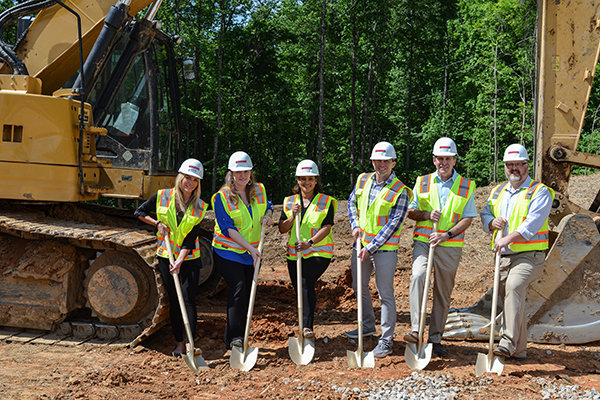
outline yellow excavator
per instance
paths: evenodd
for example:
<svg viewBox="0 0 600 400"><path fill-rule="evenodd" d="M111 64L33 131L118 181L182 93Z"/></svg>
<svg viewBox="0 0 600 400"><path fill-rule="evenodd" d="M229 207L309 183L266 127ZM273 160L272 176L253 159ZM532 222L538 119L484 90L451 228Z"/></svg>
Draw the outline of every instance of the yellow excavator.
<svg viewBox="0 0 600 400"><path fill-rule="evenodd" d="M145 200L160 188L173 187L181 151L178 69L172 48L182 39L164 33L155 17L161 2L145 0L38 0L29 0L0 13L0 326L49 330L64 336L138 344L168 321L168 299L155 264L156 236L139 225L130 211L88 203L102 196L123 199ZM202 240L203 282L214 274L210 249L211 227L207 226ZM2 32L14 23L18 26L15 43L4 43Z"/></svg>
<svg viewBox="0 0 600 400"><path fill-rule="evenodd" d="M538 0L538 48L535 138L535 178L554 189L556 193L550 217L552 228L545 269L542 277L531 285L526 296L526 311L528 319L528 341L540 343L585 343L600 340L600 213L600 191L596 196L588 210L569 201L567 190L573 165L600 168L600 156L578 152L577 148L584 120L600 50L600 3L593 1L558 1ZM473 307L457 310L449 314L444 335L445 339L464 339L485 340L489 339L491 290Z"/></svg>

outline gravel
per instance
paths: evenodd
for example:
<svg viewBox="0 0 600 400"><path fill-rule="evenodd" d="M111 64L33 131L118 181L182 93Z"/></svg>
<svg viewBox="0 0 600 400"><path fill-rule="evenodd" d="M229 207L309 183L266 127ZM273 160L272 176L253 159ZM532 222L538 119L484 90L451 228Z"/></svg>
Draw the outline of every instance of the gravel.
<svg viewBox="0 0 600 400"><path fill-rule="evenodd" d="M400 380L372 381L370 389L360 389L355 387L333 386L332 388L337 394L342 394L342 399L355 398L374 400L414 400L418 399L435 400L449 400L457 398L458 393L462 392L462 398L481 389L485 389L486 385L493 381L493 377L485 375L470 382L456 382L451 374L426 375L418 372L413 372L411 376ZM530 381L540 387L539 394L544 400L557 399L581 399L600 400L600 393L595 389L582 391L578 385L571 385L557 384L542 378L529 377Z"/></svg>

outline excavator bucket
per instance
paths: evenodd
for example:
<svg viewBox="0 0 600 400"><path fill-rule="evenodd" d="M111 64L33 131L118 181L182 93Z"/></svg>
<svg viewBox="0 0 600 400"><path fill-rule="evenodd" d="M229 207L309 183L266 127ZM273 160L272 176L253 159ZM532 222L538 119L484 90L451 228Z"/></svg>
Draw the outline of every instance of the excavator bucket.
<svg viewBox="0 0 600 400"><path fill-rule="evenodd" d="M553 233L557 233L547 255L545 268L542 276L529 287L526 296L526 312L528 320L528 340L535 343L570 344L585 343L600 340L600 262L600 235L593 219L585 214L572 214L564 218ZM444 339L460 339L485 340L489 338L491 299L489 291L479 302L471 307L450 312L448 317L444 334Z"/></svg>

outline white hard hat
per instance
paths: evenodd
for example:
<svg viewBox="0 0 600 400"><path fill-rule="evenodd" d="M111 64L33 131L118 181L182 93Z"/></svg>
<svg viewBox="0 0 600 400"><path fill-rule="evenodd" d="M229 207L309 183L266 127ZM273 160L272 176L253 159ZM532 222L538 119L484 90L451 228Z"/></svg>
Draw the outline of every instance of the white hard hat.
<svg viewBox="0 0 600 400"><path fill-rule="evenodd" d="M384 141L376 144L373 148L370 159L373 160L385 160L396 159L396 153L394 147L388 142Z"/></svg>
<svg viewBox="0 0 600 400"><path fill-rule="evenodd" d="M451 139L447 137L443 137L438 139L434 145L433 152L433 156L457 156L457 150L455 142Z"/></svg>
<svg viewBox="0 0 600 400"><path fill-rule="evenodd" d="M523 145L517 144L510 144L506 149L504 155L503 162L514 161L530 161L527 151Z"/></svg>
<svg viewBox="0 0 600 400"><path fill-rule="evenodd" d="M319 172L318 167L314 161L310 160L307 159L302 161L297 165L296 170L296 176L319 176Z"/></svg>
<svg viewBox="0 0 600 400"><path fill-rule="evenodd" d="M202 163L196 159L191 158L186 160L182 163L178 172L181 173L199 178L203 180L204 170Z"/></svg>
<svg viewBox="0 0 600 400"><path fill-rule="evenodd" d="M228 169L235 172L238 171L245 171L253 169L253 165L249 155L246 152L239 151L232 154L229 159L228 165Z"/></svg>

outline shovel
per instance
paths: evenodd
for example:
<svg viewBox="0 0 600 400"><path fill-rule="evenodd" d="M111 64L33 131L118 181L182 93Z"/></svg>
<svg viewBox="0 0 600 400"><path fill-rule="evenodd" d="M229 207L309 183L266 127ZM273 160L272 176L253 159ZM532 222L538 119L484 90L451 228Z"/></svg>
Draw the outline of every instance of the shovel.
<svg viewBox="0 0 600 400"><path fill-rule="evenodd" d="M427 299L430 282L430 276L432 271L434 251L434 247L430 245L429 250L424 289L422 302L420 311L418 343L407 343L405 350L405 362L411 370L422 370L429 364L432 354L432 346L429 342L425 344L423 339L426 314ZM434 222L432 232L437 232L437 222Z"/></svg>
<svg viewBox="0 0 600 400"><path fill-rule="evenodd" d="M357 294L358 328L358 347L356 352L353 352L347 349L347 363L350 368L374 368L375 364L374 360L374 356L372 352L363 353L363 330L362 297L362 261L358 255L361 249L361 239L359 238L356 242L357 250L356 248L357 260Z"/></svg>
<svg viewBox="0 0 600 400"><path fill-rule="evenodd" d="M478 353L475 369L477 377L487 372L494 372L501 376L504 367L502 359L498 356L493 354L494 338L496 318L498 293L500 276L500 252L498 251L495 257L495 267L491 314L490 323L490 328L489 349L488 354ZM502 236L503 232L499 229L496 240L499 240Z"/></svg>
<svg viewBox="0 0 600 400"><path fill-rule="evenodd" d="M299 324L299 334L298 338L290 337L288 350L291 358L296 365L307 365L313 358L315 349L314 346L314 339L310 338L304 338L303 327L303 307L302 284L302 251L297 251L297 295ZM296 234L297 242L300 242L300 222L301 224L300 212L296 216Z"/></svg>
<svg viewBox="0 0 600 400"><path fill-rule="evenodd" d="M194 342L188 317L184 302L180 280L177 272L173 271L172 273L175 285L181 312L186 332L189 347L186 354L180 354L186 364L194 373L198 374L200 370L210 369L201 355L195 356L194 351ZM170 233L165 240L168 252L170 265L173 265L175 261L172 252L170 240Z"/></svg>
<svg viewBox="0 0 600 400"><path fill-rule="evenodd" d="M254 366L257 360L258 354L258 348L249 347L248 340L256 293L257 287L258 274L260 270L260 266L261 258L259 258L254 267L254 271L246 323L242 351L236 346L232 347L230 358L230 366L234 369L238 369L242 371L250 371ZM261 255L264 241L265 227L265 223L262 226L258 250Z"/></svg>

